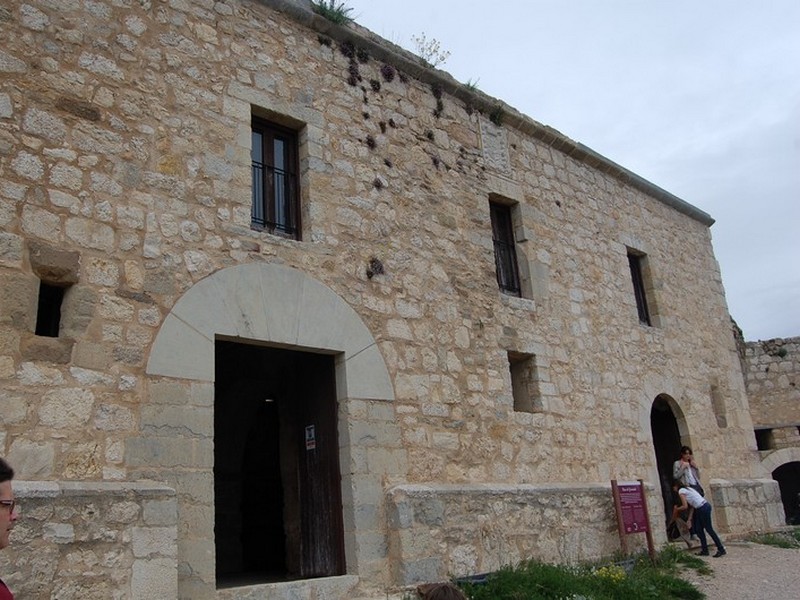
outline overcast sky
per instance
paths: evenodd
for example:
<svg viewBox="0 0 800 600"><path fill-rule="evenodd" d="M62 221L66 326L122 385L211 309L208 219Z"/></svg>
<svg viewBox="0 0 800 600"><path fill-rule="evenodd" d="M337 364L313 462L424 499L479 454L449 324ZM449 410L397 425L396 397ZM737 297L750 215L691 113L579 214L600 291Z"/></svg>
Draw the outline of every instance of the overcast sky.
<svg viewBox="0 0 800 600"><path fill-rule="evenodd" d="M492 2L441 0L349 0L356 22L397 44L414 51L412 36L424 33L452 53L441 67L460 81L477 80L479 88L542 123L556 129L712 215L716 222L711 228L716 257L720 263L730 312L749 340L800 336L800 0L496 0Z"/></svg>

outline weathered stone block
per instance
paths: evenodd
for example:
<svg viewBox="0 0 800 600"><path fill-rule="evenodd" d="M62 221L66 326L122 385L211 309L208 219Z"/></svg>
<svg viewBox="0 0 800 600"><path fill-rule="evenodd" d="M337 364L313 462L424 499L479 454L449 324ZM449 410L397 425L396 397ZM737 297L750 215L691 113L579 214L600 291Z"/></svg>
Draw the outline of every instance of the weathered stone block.
<svg viewBox="0 0 800 600"><path fill-rule="evenodd" d="M45 480L53 476L54 470L55 450L53 442L35 442L24 439L18 439L11 442L6 458L14 467L16 479Z"/></svg>
<svg viewBox="0 0 800 600"><path fill-rule="evenodd" d="M19 262L22 258L22 254L23 242L20 236L4 232L0 232L0 264L4 264L13 265Z"/></svg>
<svg viewBox="0 0 800 600"><path fill-rule="evenodd" d="M0 272L0 322L6 323L24 331L33 332L36 324L36 311L39 282L37 278L28 274Z"/></svg>
<svg viewBox="0 0 800 600"><path fill-rule="evenodd" d="M32 335L26 335L21 337L20 344L20 353L23 360L48 362L60 364L66 364L70 362L73 347L75 342L74 339L45 337Z"/></svg>
<svg viewBox="0 0 800 600"><path fill-rule="evenodd" d="M156 555L164 557L175 557L177 554L176 550L177 546L177 531L175 527L136 527L132 528L131 537L133 553L136 558L146 558L152 555Z"/></svg>
<svg viewBox="0 0 800 600"><path fill-rule="evenodd" d="M188 466L195 464L195 447L192 439L181 438L147 437L129 439L126 444L125 461L129 466L138 467L157 464L165 467Z"/></svg>
<svg viewBox="0 0 800 600"><path fill-rule="evenodd" d="M39 411L39 419L42 424L61 429L83 427L89 420L93 409L95 397L91 391L80 388L65 388L50 391L44 395L42 405Z"/></svg>
<svg viewBox="0 0 800 600"><path fill-rule="evenodd" d="M79 279L80 267L80 254L76 252L63 250L42 242L30 240L28 244L28 253L32 270L41 280L54 285L58 284L65 285L77 283Z"/></svg>

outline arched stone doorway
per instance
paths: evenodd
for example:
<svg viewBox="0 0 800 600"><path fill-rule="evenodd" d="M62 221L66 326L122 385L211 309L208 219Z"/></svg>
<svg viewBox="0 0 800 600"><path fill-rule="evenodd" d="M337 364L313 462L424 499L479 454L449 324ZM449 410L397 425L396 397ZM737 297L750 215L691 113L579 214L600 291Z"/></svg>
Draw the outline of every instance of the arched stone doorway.
<svg viewBox="0 0 800 600"><path fill-rule="evenodd" d="M393 411L367 409L395 398L387 368L376 341L355 310L328 287L301 271L276 264L256 263L222 269L194 285L175 304L164 320L151 349L147 366L147 382L140 435L127 442L126 455L132 476L168 482L178 494L179 595L201 599L218 597L215 556L220 550L215 534L215 508L227 499L217 496L228 488L219 485L215 462L234 456L238 449L234 441L223 456L217 452L216 436L237 423L252 424L262 418L265 434L275 438L284 434L266 429L273 401L284 396L287 374L293 374L288 380L295 390L290 397L322 397L307 384L323 381L327 406L335 406L331 418L309 434L304 414L282 418L278 430L297 430L308 437L298 451L286 446L280 449L290 457L274 464L258 463L257 469L271 469L275 479L286 467L309 462L296 454L321 449L323 427L335 429L337 438L330 447L338 455L341 477L336 479L342 498L337 503L343 539L334 541L342 546L345 564L328 573L357 575L374 557L361 551L368 536L371 540L386 533L378 530L370 514L383 514L382 498L375 491L381 489L383 476L396 475L380 469L365 470L367 447L353 438L353 430L387 429L394 419ZM258 389L252 395L214 371L221 361L236 365L249 360L272 364L250 382ZM257 403L252 414L228 414L224 423L218 420L219 402L232 402L245 395ZM244 429L240 435L246 447L247 441L268 442L266 438L248 436ZM312 519L321 512L298 505ZM315 410L316 400L305 402L303 410ZM400 439L386 439L381 441L400 448ZM243 564L253 546L242 546ZM294 554L296 562L305 560L299 551L285 551ZM307 376L325 369L325 378ZM243 478L238 484L252 484L253 478ZM278 388L266 385L280 377ZM253 466L227 460L245 469ZM394 463L395 469L403 469L402 460ZM306 518L298 516L293 521L302 524ZM317 482L319 477L309 476L308 481ZM309 586L321 579L307 579ZM282 552L277 545L271 553ZM281 484L286 492L287 478ZM292 492L302 493L302 486Z"/></svg>
<svg viewBox="0 0 800 600"><path fill-rule="evenodd" d="M672 496L672 466L679 453L682 442L682 433L685 429L685 420L681 411L673 399L665 394L660 394L653 402L650 415L651 431L656 459L659 481L664 508L665 526L671 516Z"/></svg>
<svg viewBox="0 0 800 600"><path fill-rule="evenodd" d="M800 524L800 462L796 462L785 463L772 472L772 477L778 482L780 489L782 502L784 509L787 524L796 525Z"/></svg>
<svg viewBox="0 0 800 600"><path fill-rule="evenodd" d="M800 448L786 448L770 453L761 463L778 483L787 524L800 525Z"/></svg>

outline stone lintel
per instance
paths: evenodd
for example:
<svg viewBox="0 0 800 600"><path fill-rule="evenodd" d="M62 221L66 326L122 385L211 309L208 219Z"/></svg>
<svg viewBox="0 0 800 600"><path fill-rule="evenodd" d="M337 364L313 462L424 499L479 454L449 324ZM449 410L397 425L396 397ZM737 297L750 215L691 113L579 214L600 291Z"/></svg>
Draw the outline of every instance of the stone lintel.
<svg viewBox="0 0 800 600"><path fill-rule="evenodd" d="M64 251L38 241L29 241L28 245L31 267L34 273L43 281L52 285L70 285L78 282L80 263L80 253Z"/></svg>

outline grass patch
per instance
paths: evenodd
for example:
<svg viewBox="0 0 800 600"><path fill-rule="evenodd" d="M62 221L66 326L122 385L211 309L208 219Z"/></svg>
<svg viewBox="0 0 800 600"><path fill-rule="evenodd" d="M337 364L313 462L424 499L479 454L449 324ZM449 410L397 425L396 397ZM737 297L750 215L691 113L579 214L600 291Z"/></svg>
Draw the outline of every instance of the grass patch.
<svg viewBox="0 0 800 600"><path fill-rule="evenodd" d="M790 530L781 532L758 534L747 539L750 541L756 543L783 548L800 548L800 527L795 527Z"/></svg>
<svg viewBox="0 0 800 600"><path fill-rule="evenodd" d="M507 567L488 576L486 582L481 584L461 583L460 587L471 600L619 600L668 599L702 600L706 596L692 585L679 577L677 571L683 566L710 571L704 561L675 549L667 548L657 556L656 566L652 565L647 555L638 556L631 571L628 575L623 568L611 562L573 566L557 566L534 561L525 562L515 567Z"/></svg>

